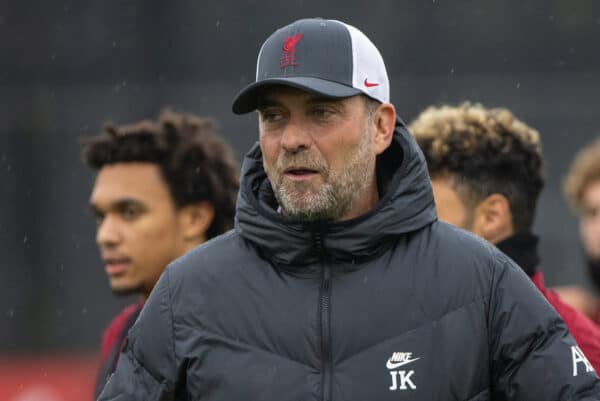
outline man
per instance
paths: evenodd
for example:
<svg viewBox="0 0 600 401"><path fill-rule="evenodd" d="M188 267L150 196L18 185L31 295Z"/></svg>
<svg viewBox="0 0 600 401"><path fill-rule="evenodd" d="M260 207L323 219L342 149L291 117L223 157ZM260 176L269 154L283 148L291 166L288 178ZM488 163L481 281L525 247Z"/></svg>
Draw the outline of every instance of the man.
<svg viewBox="0 0 600 401"><path fill-rule="evenodd" d="M102 361L97 384L97 396L115 367L125 337L160 275L168 263L197 245L229 229L233 223L234 208L238 187L238 165L229 146L215 133L215 128L210 121L187 114L164 111L156 121L144 121L124 126L108 127L99 135L86 140L83 150L83 159L88 166L98 171L90 200L91 206L98 223L96 237L113 294L140 294L140 301L128 307L111 322L103 336L101 354Z"/></svg>
<svg viewBox="0 0 600 401"><path fill-rule="evenodd" d="M600 139L598 139L580 151L573 162L564 182L564 192L567 199L579 216L580 235L582 240L588 272L596 289L600 291ZM557 289L563 300L584 313L600 325L600 299L580 287L565 287Z"/></svg>
<svg viewBox="0 0 600 401"><path fill-rule="evenodd" d="M389 101L389 84L383 60L373 43L356 28L334 20L302 19L278 30L267 39L259 52L256 82L245 88L234 100L233 109L237 114L259 110L259 143L246 155L236 210L236 230L207 243L174 262L164 273L131 331L117 369L101 395L100 400L353 400L520 399L600 399L600 381L579 356L573 364L573 352L580 352L561 321L508 257L448 225L437 222L424 159ZM514 307L525 298L528 307Z"/></svg>
<svg viewBox="0 0 600 401"><path fill-rule="evenodd" d="M480 105L466 103L458 107L447 106L427 108L408 128L416 139L424 154L428 165L439 219L473 232L492 243L518 263L539 290L564 320L571 333L595 369L600 369L600 329L586 317L561 301L557 294L544 286L543 276L539 267L538 238L532 231L537 201L543 186L541 145L538 132L518 119L508 110L503 108L487 109Z"/></svg>

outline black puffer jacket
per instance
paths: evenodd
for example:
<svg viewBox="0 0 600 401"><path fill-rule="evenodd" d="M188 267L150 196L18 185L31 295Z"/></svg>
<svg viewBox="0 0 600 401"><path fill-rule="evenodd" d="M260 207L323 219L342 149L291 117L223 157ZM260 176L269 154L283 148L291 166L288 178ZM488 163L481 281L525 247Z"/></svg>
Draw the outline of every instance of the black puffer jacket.
<svg viewBox="0 0 600 401"><path fill-rule="evenodd" d="M394 400L600 400L600 382L578 350L560 319L518 267L493 247L463 231L437 221L424 159L400 122L392 145L378 160L378 176L383 195L377 206L365 216L342 223L313 225L292 224L278 214L262 165L260 149L255 145L245 159L235 230L203 245L173 263L162 276L131 332L117 369L99 399L148 401L167 400L377 401Z"/></svg>

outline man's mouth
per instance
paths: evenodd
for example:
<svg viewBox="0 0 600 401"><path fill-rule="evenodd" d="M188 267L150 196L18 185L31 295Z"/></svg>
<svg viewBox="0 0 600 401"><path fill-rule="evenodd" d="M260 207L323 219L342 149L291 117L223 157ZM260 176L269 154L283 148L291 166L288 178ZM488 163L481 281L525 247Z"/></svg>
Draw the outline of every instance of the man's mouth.
<svg viewBox="0 0 600 401"><path fill-rule="evenodd" d="M105 271L107 275L111 277L120 275L125 273L131 264L129 258L104 258L105 266Z"/></svg>
<svg viewBox="0 0 600 401"><path fill-rule="evenodd" d="M284 175L289 179L296 181L301 181L309 179L319 174L318 170L308 168L300 167L291 167L293 168L288 168L284 170Z"/></svg>

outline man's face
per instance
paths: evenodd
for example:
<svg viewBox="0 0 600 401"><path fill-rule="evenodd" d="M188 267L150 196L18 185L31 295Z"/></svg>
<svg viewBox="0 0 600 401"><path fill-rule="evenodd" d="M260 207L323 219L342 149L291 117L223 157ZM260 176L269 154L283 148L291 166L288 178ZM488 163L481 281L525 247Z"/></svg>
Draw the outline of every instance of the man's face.
<svg viewBox="0 0 600 401"><path fill-rule="evenodd" d="M472 230L472 217L473 211L470 211L460 197L457 191L453 188L451 178L443 176L441 177L432 178L431 183L438 216L439 219L460 228L468 230Z"/></svg>
<svg viewBox="0 0 600 401"><path fill-rule="evenodd" d="M598 180L589 185L584 192L582 200L583 208L583 214L580 221L580 230L585 249L589 256L595 259L600 259L600 180Z"/></svg>
<svg viewBox="0 0 600 401"><path fill-rule="evenodd" d="M185 249L179 222L179 213L175 207L167 186L162 177L158 166L154 164L133 162L108 165L100 169L97 175L90 202L98 223L96 238L110 283L113 292L123 294L140 292L147 297L167 264L183 253Z"/></svg>
<svg viewBox="0 0 600 401"><path fill-rule="evenodd" d="M372 138L364 100L359 96L338 100L325 99L303 91L290 88L278 88L267 93L262 99L259 111L260 144L263 154L263 164L283 212L291 218L305 221L320 219L342 220L358 216L366 211L360 200L377 195L374 183L376 154L373 149Z"/></svg>

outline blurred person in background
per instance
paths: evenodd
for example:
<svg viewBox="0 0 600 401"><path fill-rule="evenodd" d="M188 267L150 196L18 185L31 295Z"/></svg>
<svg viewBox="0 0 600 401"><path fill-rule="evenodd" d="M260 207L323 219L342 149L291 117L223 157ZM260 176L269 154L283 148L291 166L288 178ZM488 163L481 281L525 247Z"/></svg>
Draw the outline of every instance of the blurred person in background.
<svg viewBox="0 0 600 401"><path fill-rule="evenodd" d="M542 153L539 133L518 119L506 108L486 108L477 104L465 103L457 107L448 106L430 107L424 111L410 124L409 129L424 153L427 162L439 219L459 227L468 230L494 244L517 263L530 278L538 289L561 316L575 339L596 370L600 369L600 328L578 311L561 301L558 295L544 286L538 250L538 238L532 231L538 199L544 185L542 170ZM595 207L600 209L600 201Z"/></svg>
<svg viewBox="0 0 600 401"><path fill-rule="evenodd" d="M196 246L232 228L235 200L239 185L239 168L231 149L217 133L211 120L167 110L162 112L157 121L146 120L127 125L106 127L102 133L85 140L82 154L84 163L98 171L89 202L97 222L96 239L112 291L117 295L140 294L140 301L129 306L113 319L104 333L101 348L101 366L98 377L96 399L107 378L114 370L127 333L167 264Z"/></svg>
<svg viewBox="0 0 600 401"><path fill-rule="evenodd" d="M564 193L569 203L579 216L579 227L588 274L597 291L600 291L600 138L583 148L576 156L564 181ZM575 286L564 286L556 289L564 301L581 311L595 321L600 324L600 298L583 288Z"/></svg>
<svg viewBox="0 0 600 401"><path fill-rule="evenodd" d="M156 401L163 400L351 401L408 399L415 400L600 400L600 382L559 317L513 261L490 244L438 220L424 157L389 101L389 82L383 59L374 44L356 28L336 20L302 19L277 30L265 41L259 52L255 81L243 89L234 100L232 110L239 115L258 110L258 142L245 156L236 208L235 229L186 254L167 267L130 332L116 370L101 393L100 400Z"/></svg>

